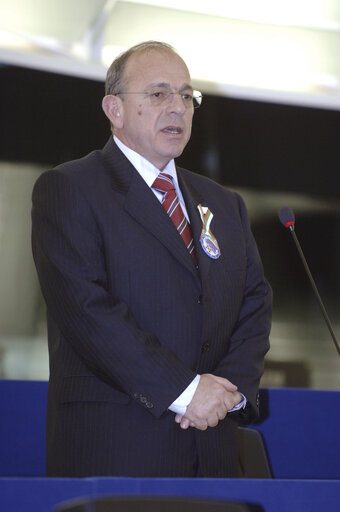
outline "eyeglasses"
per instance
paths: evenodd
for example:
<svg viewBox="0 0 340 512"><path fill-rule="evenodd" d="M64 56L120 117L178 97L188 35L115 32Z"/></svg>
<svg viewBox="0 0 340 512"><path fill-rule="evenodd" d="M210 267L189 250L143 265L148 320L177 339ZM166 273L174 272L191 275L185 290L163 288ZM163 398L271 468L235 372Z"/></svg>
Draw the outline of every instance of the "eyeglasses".
<svg viewBox="0 0 340 512"><path fill-rule="evenodd" d="M114 95L137 94L143 94L149 103L153 106L166 105L172 103L174 94L179 94L184 104L185 108L199 108L202 102L202 93L194 89L192 92L175 92L168 88L163 87L159 87L146 92L118 92Z"/></svg>

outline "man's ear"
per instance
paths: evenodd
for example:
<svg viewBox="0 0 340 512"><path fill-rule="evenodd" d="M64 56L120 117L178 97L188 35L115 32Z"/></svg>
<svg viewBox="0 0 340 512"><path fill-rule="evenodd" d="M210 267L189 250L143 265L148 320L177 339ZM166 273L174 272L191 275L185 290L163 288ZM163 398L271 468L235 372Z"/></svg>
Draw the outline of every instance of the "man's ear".
<svg viewBox="0 0 340 512"><path fill-rule="evenodd" d="M102 107L105 114L107 116L114 128L122 128L123 124L122 115L123 111L122 102L120 98L116 96L112 95L106 95L102 101Z"/></svg>

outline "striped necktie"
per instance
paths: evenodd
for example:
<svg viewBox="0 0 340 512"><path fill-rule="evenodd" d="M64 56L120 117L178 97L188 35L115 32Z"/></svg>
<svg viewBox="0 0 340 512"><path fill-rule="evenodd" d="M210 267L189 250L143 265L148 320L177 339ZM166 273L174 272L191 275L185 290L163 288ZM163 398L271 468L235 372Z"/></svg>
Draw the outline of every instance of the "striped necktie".
<svg viewBox="0 0 340 512"><path fill-rule="evenodd" d="M182 210L171 176L165 173L159 173L156 179L152 185L152 188L164 194L163 195L162 205L174 224L178 232L181 236L194 262L195 266L197 266L197 260L195 255L193 239L191 232L190 226Z"/></svg>

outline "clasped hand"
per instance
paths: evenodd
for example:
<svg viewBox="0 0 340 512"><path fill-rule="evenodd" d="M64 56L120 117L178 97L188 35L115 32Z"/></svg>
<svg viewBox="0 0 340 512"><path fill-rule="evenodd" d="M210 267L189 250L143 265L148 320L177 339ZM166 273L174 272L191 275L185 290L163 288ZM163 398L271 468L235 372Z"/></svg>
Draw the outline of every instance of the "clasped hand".
<svg viewBox="0 0 340 512"><path fill-rule="evenodd" d="M213 427L217 425L220 420L224 419L229 411L242 400L242 395L237 391L237 387L227 379L209 374L201 375L199 383L193 397L186 410L185 415L176 414L175 419L182 429L187 429L190 427L194 427L200 430L205 430L209 427Z"/></svg>

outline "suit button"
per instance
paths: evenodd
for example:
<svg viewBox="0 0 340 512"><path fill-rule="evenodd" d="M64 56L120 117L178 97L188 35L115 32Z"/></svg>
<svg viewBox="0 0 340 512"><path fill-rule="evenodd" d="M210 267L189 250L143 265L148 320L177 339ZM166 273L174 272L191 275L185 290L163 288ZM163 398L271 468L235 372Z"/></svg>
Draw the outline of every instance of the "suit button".
<svg viewBox="0 0 340 512"><path fill-rule="evenodd" d="M134 393L133 396L134 398L139 399L140 399L140 395L141 397L140 393Z"/></svg>
<svg viewBox="0 0 340 512"><path fill-rule="evenodd" d="M145 404L147 408L153 408L154 407L153 403L152 403L148 401L145 403Z"/></svg>
<svg viewBox="0 0 340 512"><path fill-rule="evenodd" d="M205 352L209 350L210 346L210 344L206 342L206 343L203 344L201 348L201 352Z"/></svg>
<svg viewBox="0 0 340 512"><path fill-rule="evenodd" d="M198 304L201 304L202 300L202 295L199 295L198 299L197 300Z"/></svg>
<svg viewBox="0 0 340 512"><path fill-rule="evenodd" d="M142 403L146 403L147 402L147 398L143 396L140 396L140 402Z"/></svg>

